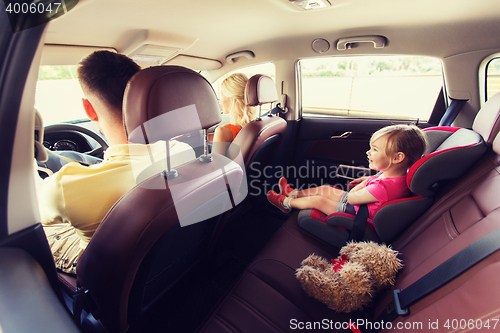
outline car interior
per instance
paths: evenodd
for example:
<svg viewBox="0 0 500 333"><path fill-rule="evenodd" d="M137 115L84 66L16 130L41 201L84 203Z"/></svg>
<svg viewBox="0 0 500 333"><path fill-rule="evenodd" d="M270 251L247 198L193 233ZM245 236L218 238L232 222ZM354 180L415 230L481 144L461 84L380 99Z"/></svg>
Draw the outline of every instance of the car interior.
<svg viewBox="0 0 500 333"><path fill-rule="evenodd" d="M429 332L493 331L500 328L500 287L496 284L500 258L500 134L500 7L491 0L466 1L330 0L181 1L71 0L5 0L0 3L0 224L0 332L216 332ZM76 72L79 61L99 49L127 55L142 68L128 83L124 96L123 123L130 144L175 140L191 145L197 158L171 169L169 153L163 164L165 170L152 176L136 175L137 184L110 208L76 265L76 275L57 270L40 218L39 187L67 163L100 164L109 145L97 124L86 117L81 101L84 96ZM284 176L294 190L326 185L348 190L350 181L377 173L369 168L367 154L373 132L395 123L415 125L423 130L428 145L424 155L408 169L406 180L412 195L387 202L376 212L372 226L362 214L326 213L316 209L280 211L265 198L269 190L279 191L278 180ZM295 273L311 253L333 262L343 246L350 242L373 241L394 248L403 264L393 285L373 294L369 305L349 313L338 312L307 294ZM221 108L221 82L234 72L248 75L244 103L257 109L257 116L240 131L224 155L211 153L215 128L233 121Z"/></svg>

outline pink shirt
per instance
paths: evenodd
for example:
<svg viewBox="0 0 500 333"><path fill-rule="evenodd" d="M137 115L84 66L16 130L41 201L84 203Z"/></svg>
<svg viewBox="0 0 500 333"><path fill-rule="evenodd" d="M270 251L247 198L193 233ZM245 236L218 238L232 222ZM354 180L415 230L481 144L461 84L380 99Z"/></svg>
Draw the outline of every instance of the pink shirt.
<svg viewBox="0 0 500 333"><path fill-rule="evenodd" d="M399 177L391 177L389 178L377 176L373 176L369 177L365 186L369 193L375 197L379 201L367 205L369 213L369 219L372 220L375 214L382 205L388 201L402 198L410 196L411 193L406 184L406 175ZM357 212L359 206L355 206Z"/></svg>

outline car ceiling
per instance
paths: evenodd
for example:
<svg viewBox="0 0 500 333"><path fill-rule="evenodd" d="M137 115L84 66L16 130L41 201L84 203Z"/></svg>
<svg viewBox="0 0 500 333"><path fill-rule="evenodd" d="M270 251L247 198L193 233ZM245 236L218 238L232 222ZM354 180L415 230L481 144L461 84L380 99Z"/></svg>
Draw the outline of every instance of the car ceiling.
<svg viewBox="0 0 500 333"><path fill-rule="evenodd" d="M414 1L392 0L330 0L331 8L310 11L297 10L288 0L185 0L181 1L147 0L140 1L124 0L80 0L79 4L67 14L49 24L45 44L111 47L122 53L129 54L142 44L155 44L182 48L181 54L216 60L225 66L227 54L248 49L255 53L254 63L280 59L293 59L318 55L311 50L311 42L316 38L324 38L334 46L324 55L339 55L334 43L340 38L363 35L381 35L388 38L388 46L381 53L396 53L431 55L443 58L457 54L480 49L497 48L500 44L500 8L497 0L428 0ZM369 48L361 47L343 53L366 53ZM368 51L373 52L373 46Z"/></svg>

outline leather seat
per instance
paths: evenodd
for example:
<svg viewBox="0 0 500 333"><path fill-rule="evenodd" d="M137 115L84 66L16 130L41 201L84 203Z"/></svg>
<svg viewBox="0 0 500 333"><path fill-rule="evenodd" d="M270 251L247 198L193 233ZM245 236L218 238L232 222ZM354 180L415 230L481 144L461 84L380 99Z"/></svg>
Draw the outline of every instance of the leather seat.
<svg viewBox="0 0 500 333"><path fill-rule="evenodd" d="M374 322L378 315L394 307L393 290L383 290L369 308L347 314L332 311L326 305L307 295L295 275L296 270L307 256L314 253L327 259L338 257L338 248L328 244L301 228L297 222L298 212L294 212L249 265L237 283L197 332L209 333L228 332L294 332L306 325L325 325L312 331L334 331L335 325L363 320L365 325L359 325L359 330L367 330L371 327L391 327ZM392 247L401 253L404 265L393 289L404 289L475 241L500 227L500 203L497 198L500 192L500 137L498 131L500 124L500 94L492 113L483 108L476 118L472 129L484 138L488 145L486 153L461 177L450 182L440 190L433 205L414 223L393 240ZM500 272L500 253L498 251L453 280L424 297L410 307L409 315L397 318L392 324L392 329L385 329L380 332L393 332L399 323L403 327L409 323L422 323L423 331L431 323L447 324L454 318L478 318L484 323L497 321L500 304L500 295L495 288Z"/></svg>
<svg viewBox="0 0 500 333"><path fill-rule="evenodd" d="M250 182L257 180L260 185L263 178L263 169L267 166L271 165L275 157L282 139L285 133L287 125L286 121L278 116L270 114L252 121L245 126L238 134L228 148L226 155L234 161L240 153L246 168L247 176L251 186L255 186ZM249 79L245 88L245 101L247 105L255 107L274 102L278 99L275 85L273 80L268 76L260 74L256 74ZM251 190L249 195L252 196Z"/></svg>
<svg viewBox="0 0 500 333"><path fill-rule="evenodd" d="M78 284L86 293L91 313L111 332L125 332L129 325L175 284L207 251L220 214L235 205L228 189L240 187L243 180L243 171L239 165L224 156L214 154L212 159L193 160L176 168L177 176L167 177L165 173L156 174L140 183L122 197L110 210L100 225L76 266ZM181 134L208 128L221 121L220 110L216 96L209 82L196 72L178 66L162 66L148 68L137 73L129 82L124 96L124 121L129 139L132 143L152 143L158 140L168 140Z"/></svg>

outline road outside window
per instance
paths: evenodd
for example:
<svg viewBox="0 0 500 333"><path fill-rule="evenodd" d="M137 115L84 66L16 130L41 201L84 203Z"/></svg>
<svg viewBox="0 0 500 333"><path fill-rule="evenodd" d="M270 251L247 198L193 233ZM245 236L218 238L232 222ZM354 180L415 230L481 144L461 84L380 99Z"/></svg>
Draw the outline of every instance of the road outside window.
<svg viewBox="0 0 500 333"><path fill-rule="evenodd" d="M500 92L500 58L494 58L489 62L487 66L486 85L486 92L487 100L489 99L494 95Z"/></svg>
<svg viewBox="0 0 500 333"><path fill-rule="evenodd" d="M302 116L330 116L420 120L425 121L429 118L443 85L442 70L442 63L435 58L411 56L361 56L357 57L338 57L315 59L304 59L299 62L302 82Z"/></svg>
<svg viewBox="0 0 500 333"><path fill-rule="evenodd" d="M41 66L39 72L39 76L36 87L35 102L35 107L41 114L45 125L55 124L63 122L83 120L88 120L82 105L82 99L84 95L77 78L77 65L67 66Z"/></svg>

